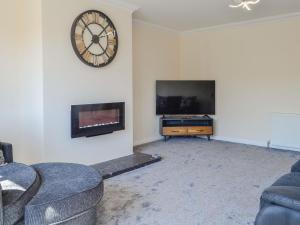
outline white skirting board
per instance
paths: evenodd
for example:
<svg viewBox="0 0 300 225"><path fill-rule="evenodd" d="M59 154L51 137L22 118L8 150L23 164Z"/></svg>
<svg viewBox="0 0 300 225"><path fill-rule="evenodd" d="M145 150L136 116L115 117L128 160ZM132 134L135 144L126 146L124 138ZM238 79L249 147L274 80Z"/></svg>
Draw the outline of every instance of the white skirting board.
<svg viewBox="0 0 300 225"><path fill-rule="evenodd" d="M289 114L277 113L273 113L272 116L272 127L271 146L272 148L276 148L296 151L300 151L300 114Z"/></svg>
<svg viewBox="0 0 300 225"><path fill-rule="evenodd" d="M163 137L161 136L156 136L158 137L153 137L141 140L135 141L134 142L134 147L150 143L158 141L163 140Z"/></svg>
<svg viewBox="0 0 300 225"><path fill-rule="evenodd" d="M267 143L261 142L245 139L232 138L220 136L213 136L212 139L214 140L227 142L240 144L251 145L255 146L262 147L266 148L267 147Z"/></svg>
<svg viewBox="0 0 300 225"><path fill-rule="evenodd" d="M276 113L272 113L272 126L271 143L270 147L272 148L285 150L298 151L300 152L300 114L292 114ZM243 139L232 138L220 136L213 136L212 139L222 141L236 143L259 146L262 147L268 147L267 141L265 142L259 142L251 140ZM134 146L136 146L156 141L162 140L161 136L154 137L138 141L135 141Z"/></svg>
<svg viewBox="0 0 300 225"><path fill-rule="evenodd" d="M260 142L244 139L231 138L218 136L212 136L211 138L212 140L228 142L242 144L257 146L262 147L267 147L267 143ZM134 147L141 145L150 143L158 141L162 141L164 140L163 137L159 136L160 137L155 137L146 139L139 141L135 141L134 143ZM206 139L206 137L204 135L202 138Z"/></svg>

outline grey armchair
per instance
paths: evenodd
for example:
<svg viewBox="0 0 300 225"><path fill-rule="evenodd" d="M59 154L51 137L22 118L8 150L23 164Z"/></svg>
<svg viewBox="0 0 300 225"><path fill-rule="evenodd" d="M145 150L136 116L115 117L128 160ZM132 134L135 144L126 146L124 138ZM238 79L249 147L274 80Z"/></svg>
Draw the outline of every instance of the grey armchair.
<svg viewBox="0 0 300 225"><path fill-rule="evenodd" d="M293 165L291 169L291 173L285 175L280 178L270 187L266 189L263 193L261 197L261 203L260 210L257 216L256 220L255 225L300 225L300 160L297 163Z"/></svg>
<svg viewBox="0 0 300 225"><path fill-rule="evenodd" d="M13 152L12 145L7 143L0 142L0 151L2 151L4 157L5 163L12 163L13 161Z"/></svg>

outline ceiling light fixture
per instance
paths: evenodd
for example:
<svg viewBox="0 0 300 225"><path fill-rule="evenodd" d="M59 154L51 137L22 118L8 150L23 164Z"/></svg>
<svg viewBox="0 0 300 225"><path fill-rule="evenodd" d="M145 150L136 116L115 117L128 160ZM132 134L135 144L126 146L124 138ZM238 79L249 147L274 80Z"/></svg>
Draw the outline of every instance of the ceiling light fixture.
<svg viewBox="0 0 300 225"><path fill-rule="evenodd" d="M252 10L250 6L253 5L255 5L261 1L259 0L236 0L235 3L236 1L236 5L229 5L229 7L233 8L237 8L241 7L248 10L248 11Z"/></svg>

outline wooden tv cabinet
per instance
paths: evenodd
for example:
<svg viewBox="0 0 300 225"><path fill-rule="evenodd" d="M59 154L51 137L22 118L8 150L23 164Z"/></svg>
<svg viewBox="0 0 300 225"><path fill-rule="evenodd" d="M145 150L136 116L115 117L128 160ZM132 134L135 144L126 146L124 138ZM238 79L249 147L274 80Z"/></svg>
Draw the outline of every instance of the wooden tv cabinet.
<svg viewBox="0 0 300 225"><path fill-rule="evenodd" d="M165 141L166 141L168 137L181 136L207 136L208 140L210 140L210 139L213 134L213 119L208 116L179 117L180 116L170 116L168 117L161 117L160 120L160 133L163 137L164 135Z"/></svg>

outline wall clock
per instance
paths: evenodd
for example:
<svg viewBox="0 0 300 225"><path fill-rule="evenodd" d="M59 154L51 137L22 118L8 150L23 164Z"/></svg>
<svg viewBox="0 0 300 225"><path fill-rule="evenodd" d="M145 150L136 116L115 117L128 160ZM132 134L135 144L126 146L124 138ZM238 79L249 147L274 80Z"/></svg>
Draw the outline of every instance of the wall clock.
<svg viewBox="0 0 300 225"><path fill-rule="evenodd" d="M103 13L99 11L93 10L89 10L79 15L75 20L72 26L71 33L71 39L73 48L76 54L82 62L90 66L99 68L108 65L115 57L117 53L118 47L118 35L114 25L108 16Z"/></svg>

